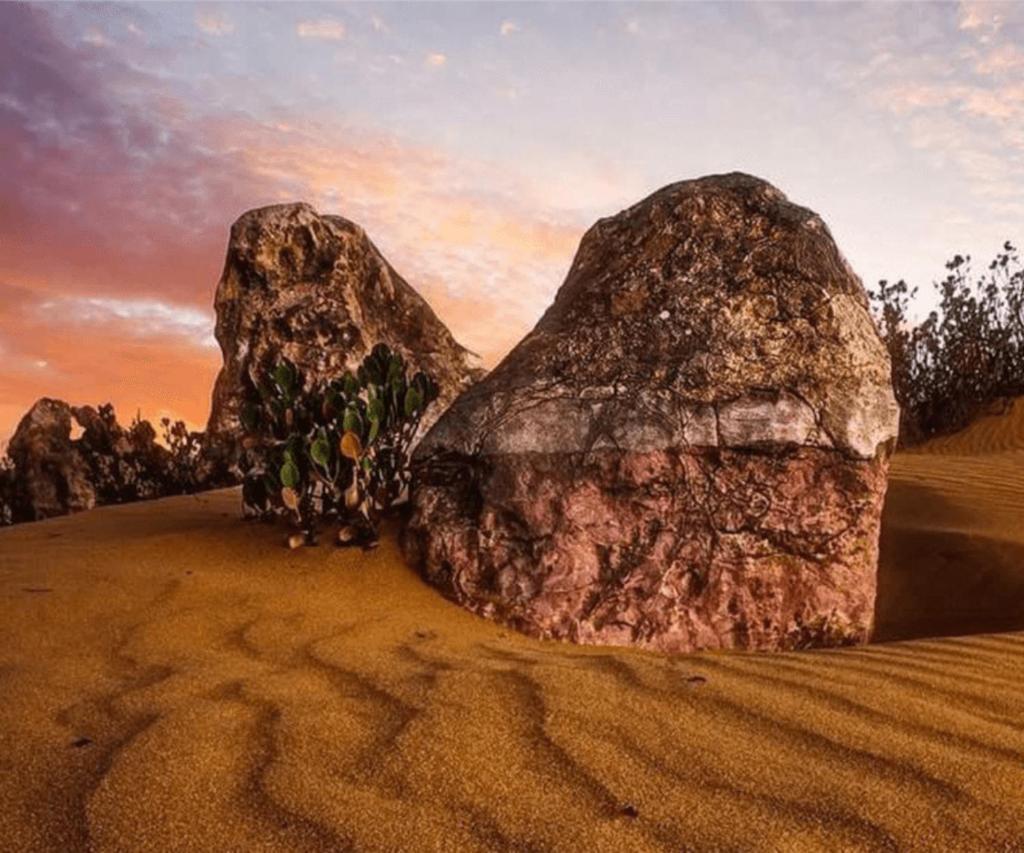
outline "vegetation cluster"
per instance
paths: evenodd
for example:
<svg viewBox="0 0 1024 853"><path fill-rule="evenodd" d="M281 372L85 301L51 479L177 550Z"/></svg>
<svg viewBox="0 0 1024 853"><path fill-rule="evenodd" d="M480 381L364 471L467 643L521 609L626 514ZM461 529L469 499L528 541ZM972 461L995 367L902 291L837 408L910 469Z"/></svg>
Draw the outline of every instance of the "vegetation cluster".
<svg viewBox="0 0 1024 853"><path fill-rule="evenodd" d="M946 276L934 285L937 305L922 322L912 322L912 307L919 291L902 280L893 283L883 280L871 295L881 336L891 357L894 391L901 408L900 445L907 446L962 429L980 415L1002 410L1012 398L1024 395L1024 269L1016 247L1008 241L983 271L974 271L970 256L957 255L946 264Z"/></svg>
<svg viewBox="0 0 1024 853"><path fill-rule="evenodd" d="M32 497L33 479L39 477L52 478L58 492L71 488L63 479L72 468L87 481L92 501L99 505L119 503L193 492L223 484L208 477L202 464L203 434L189 430L184 421L162 418L164 446L159 443L153 424L137 415L128 427L121 426L110 402L96 407L87 406L71 409L72 416L81 428L81 436L73 438L56 423L52 423L49 432L22 448L20 457L9 450L0 457L0 526L37 519Z"/></svg>
<svg viewBox="0 0 1024 853"><path fill-rule="evenodd" d="M282 360L253 386L239 416L245 433L241 466L243 473L243 505L248 514L264 518L285 517L296 527L287 542L293 547L315 543L318 532L326 524L338 524L337 543L375 545L380 518L407 492L410 478L409 453L425 411L438 395L436 383L422 371L409 378L403 358L384 344L377 344L356 371L322 382L310 382L289 360Z"/></svg>

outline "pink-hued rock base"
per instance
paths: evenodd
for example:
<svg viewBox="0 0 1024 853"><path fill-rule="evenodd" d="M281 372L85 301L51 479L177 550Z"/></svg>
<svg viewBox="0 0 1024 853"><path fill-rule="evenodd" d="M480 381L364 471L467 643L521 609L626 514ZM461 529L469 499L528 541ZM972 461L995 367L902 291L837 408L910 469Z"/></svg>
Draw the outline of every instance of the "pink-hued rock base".
<svg viewBox="0 0 1024 853"><path fill-rule="evenodd" d="M475 459L471 465L438 460L424 469L405 545L436 586L465 607L532 635L583 643L634 645L672 653L711 648L783 649L866 641L872 628L876 582L877 536L887 460L848 460L824 449L802 448L776 453L707 450L635 452L599 451L573 458L557 454L513 454Z"/></svg>

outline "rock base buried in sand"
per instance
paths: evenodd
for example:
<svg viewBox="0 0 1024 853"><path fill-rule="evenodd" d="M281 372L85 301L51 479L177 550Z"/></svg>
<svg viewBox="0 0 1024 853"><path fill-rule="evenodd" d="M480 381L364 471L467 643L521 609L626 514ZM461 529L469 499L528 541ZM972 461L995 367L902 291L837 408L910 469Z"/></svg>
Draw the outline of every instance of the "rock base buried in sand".
<svg viewBox="0 0 1024 853"><path fill-rule="evenodd" d="M585 235L568 278L539 324L488 377L461 396L424 439L414 457L413 510L405 537L406 550L429 580L467 608L540 637L678 651L728 647L771 649L854 643L869 637L874 611L880 515L898 414L890 383L890 364L868 313L866 295L820 219L756 177L732 174L671 185L612 219L601 220Z"/></svg>
<svg viewBox="0 0 1024 853"><path fill-rule="evenodd" d="M498 456L474 460L474 475L454 474L436 463L423 472L413 526L405 541L431 582L474 611L534 635L586 643L637 645L669 651L724 647L795 648L867 641L874 611L877 540L886 464L880 460L853 466L818 448L796 448L773 455L709 450L626 453L602 449L573 459L559 454Z"/></svg>

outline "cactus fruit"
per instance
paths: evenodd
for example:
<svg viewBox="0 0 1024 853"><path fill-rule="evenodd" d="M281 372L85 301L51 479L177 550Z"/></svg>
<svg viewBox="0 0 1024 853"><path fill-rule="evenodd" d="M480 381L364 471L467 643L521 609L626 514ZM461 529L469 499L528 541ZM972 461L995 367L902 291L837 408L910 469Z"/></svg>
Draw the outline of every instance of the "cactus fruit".
<svg viewBox="0 0 1024 853"><path fill-rule="evenodd" d="M354 461L358 460L362 454L362 445L358 436L354 431L349 430L344 433L340 442L340 449L343 455L347 458Z"/></svg>
<svg viewBox="0 0 1024 853"><path fill-rule="evenodd" d="M297 492L291 487L285 486L281 491L281 499L284 506L293 511L298 511L300 500Z"/></svg>

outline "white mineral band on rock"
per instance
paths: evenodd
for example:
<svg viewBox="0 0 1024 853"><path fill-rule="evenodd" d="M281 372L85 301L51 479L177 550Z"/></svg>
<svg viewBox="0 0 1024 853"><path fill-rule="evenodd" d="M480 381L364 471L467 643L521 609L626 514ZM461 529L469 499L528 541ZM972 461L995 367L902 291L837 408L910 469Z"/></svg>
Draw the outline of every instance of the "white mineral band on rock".
<svg viewBox="0 0 1024 853"><path fill-rule="evenodd" d="M641 411L627 411L620 399L595 400L576 397L551 397L495 419L480 446L465 446L466 431L440 429L427 438L421 452L445 450L491 454L540 453L574 453L605 449L641 452L685 448L761 448L772 445L817 447L840 450L865 460L875 457L878 447L896 436L899 410L887 389L874 389L874 394L862 395L852 413L833 412L831 428L823 424L809 404L792 393L782 392L775 397L750 396L715 404L674 404L666 399L645 400ZM607 430L595 433L592 425L602 423L610 425Z"/></svg>

